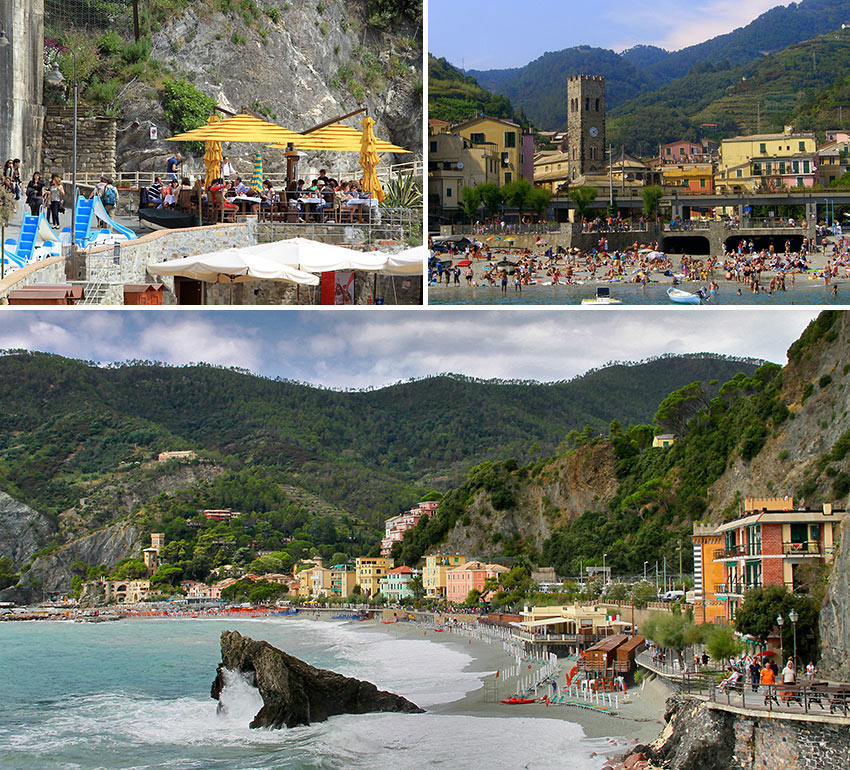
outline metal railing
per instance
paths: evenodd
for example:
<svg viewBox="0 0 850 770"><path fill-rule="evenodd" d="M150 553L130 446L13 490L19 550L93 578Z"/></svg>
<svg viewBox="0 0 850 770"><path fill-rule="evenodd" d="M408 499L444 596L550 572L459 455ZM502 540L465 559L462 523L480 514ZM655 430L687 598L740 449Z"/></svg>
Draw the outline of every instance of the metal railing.
<svg viewBox="0 0 850 770"><path fill-rule="evenodd" d="M372 244L380 240L391 240L403 242L415 237L420 237L422 232L422 209L398 209L380 208L380 218L372 216L362 222L327 222L311 221L292 223L277 221L272 222L264 220L259 223L260 228L274 230L276 226L283 225L289 228L296 228L299 236L307 238L319 238L326 242L337 242L350 245L359 243Z"/></svg>
<svg viewBox="0 0 850 770"><path fill-rule="evenodd" d="M731 583L715 584L714 589L715 595L733 595L742 596L745 592L754 588L762 587L762 583L758 582L745 583Z"/></svg>
<svg viewBox="0 0 850 770"><path fill-rule="evenodd" d="M162 169L152 171L121 171L113 173L99 172L79 172L77 176L78 185L91 186L99 182L102 175L110 177L119 190L138 189L142 186L149 186L154 183L156 176L166 180L172 176ZM398 174L419 176L423 176L423 161L418 160L382 167L378 165L377 174L379 181L385 182L396 178ZM340 180L359 180L363 175L363 170L359 166L341 171L333 171L333 177ZM186 176L192 179L204 178L207 170L200 168L183 168L177 174L178 178ZM285 187L286 178L284 173L271 173L263 175L265 179L269 179L276 188ZM251 179L252 172L248 170L239 175L246 183ZM307 174L302 176L305 180L312 175Z"/></svg>
<svg viewBox="0 0 850 770"><path fill-rule="evenodd" d="M684 221L667 222L662 225L662 230L669 232L681 232L704 231L710 230L711 222L700 220L688 220Z"/></svg>
<svg viewBox="0 0 850 770"><path fill-rule="evenodd" d="M850 713L850 684L832 684L825 682L816 682L801 684L754 684L742 681L732 684L721 683L711 686L708 691L708 701L722 705L753 710L765 710L769 712L816 714L826 716L826 714L847 717Z"/></svg>
<svg viewBox="0 0 850 770"><path fill-rule="evenodd" d="M522 223L514 223L488 222L486 223L452 225L452 235L473 235L477 236L492 235L550 234L559 233L562 226L556 222Z"/></svg>
<svg viewBox="0 0 850 770"><path fill-rule="evenodd" d="M783 554L788 555L824 555L829 550L822 546L820 542L816 541L808 541L800 543L788 542L783 542Z"/></svg>

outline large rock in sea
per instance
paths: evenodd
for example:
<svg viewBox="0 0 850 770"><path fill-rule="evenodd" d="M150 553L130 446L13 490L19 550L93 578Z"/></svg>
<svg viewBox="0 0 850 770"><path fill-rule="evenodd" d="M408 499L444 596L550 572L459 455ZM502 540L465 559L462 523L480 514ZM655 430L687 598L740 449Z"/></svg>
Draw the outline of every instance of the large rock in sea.
<svg viewBox="0 0 850 770"><path fill-rule="evenodd" d="M264 641L256 641L235 631L223 631L221 635L222 660L211 690L211 697L219 700L225 685L224 669L253 675L253 683L259 691L264 704L250 724L251 728L263 727L276 729L311 724L339 714L360 714L376 712L424 713L422 709L403 697L377 689L373 684L314 667L278 649Z"/></svg>

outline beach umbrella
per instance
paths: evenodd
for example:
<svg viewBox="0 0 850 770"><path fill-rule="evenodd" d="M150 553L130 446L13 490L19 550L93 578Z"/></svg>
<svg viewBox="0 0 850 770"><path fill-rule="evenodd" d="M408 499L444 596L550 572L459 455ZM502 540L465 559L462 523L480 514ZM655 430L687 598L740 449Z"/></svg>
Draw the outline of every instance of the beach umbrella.
<svg viewBox="0 0 850 770"><path fill-rule="evenodd" d="M375 146L375 139L373 131L374 121L371 117L367 116L361 122L363 126L363 133L360 157L360 164L364 171L363 186L369 192L371 196L379 201L383 201L385 196L377 176L377 166L380 161Z"/></svg>
<svg viewBox="0 0 850 770"><path fill-rule="evenodd" d="M215 180L221 177L221 165L222 157L221 142L210 140L206 142L206 151L204 157L204 162L206 169L206 174L203 186L207 189L212 185ZM218 115L212 114L208 120L208 126L220 122Z"/></svg>
<svg viewBox="0 0 850 770"><path fill-rule="evenodd" d="M255 152L253 172L250 189L258 193L262 192L263 172L263 166L261 152Z"/></svg>

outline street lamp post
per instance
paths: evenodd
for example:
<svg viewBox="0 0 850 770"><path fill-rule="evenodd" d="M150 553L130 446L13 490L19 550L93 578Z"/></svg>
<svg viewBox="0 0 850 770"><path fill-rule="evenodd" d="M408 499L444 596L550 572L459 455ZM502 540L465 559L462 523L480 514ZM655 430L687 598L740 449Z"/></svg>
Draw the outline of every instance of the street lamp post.
<svg viewBox="0 0 850 770"><path fill-rule="evenodd" d="M76 52L67 45L60 45L59 50L65 49L72 55L73 63L73 107L74 111L73 126L73 146L72 179L73 197L71 211L71 247L74 248L76 232L75 230L76 222L77 185L77 149L78 97L77 64ZM59 86L66 80L59 69L58 62L54 62L53 70L46 77L47 83L54 86Z"/></svg>
<svg viewBox="0 0 850 770"><path fill-rule="evenodd" d="M784 623L784 619L781 614L776 617L776 622L779 629L780 647L780 656L783 661L783 667L784 665L784 644L783 639L782 630Z"/></svg>
<svg viewBox="0 0 850 770"><path fill-rule="evenodd" d="M794 668L795 676L798 669L796 635L796 623L799 617L798 613L792 608L789 613L789 618L792 622L793 634L793 643L794 655L793 659L794 663Z"/></svg>
<svg viewBox="0 0 850 770"><path fill-rule="evenodd" d="M609 581L607 580L606 563L607 553L603 553L603 581L604 579L606 586Z"/></svg>
<svg viewBox="0 0 850 770"><path fill-rule="evenodd" d="M643 565L643 579L645 583L647 580L647 566L649 562L645 561Z"/></svg>

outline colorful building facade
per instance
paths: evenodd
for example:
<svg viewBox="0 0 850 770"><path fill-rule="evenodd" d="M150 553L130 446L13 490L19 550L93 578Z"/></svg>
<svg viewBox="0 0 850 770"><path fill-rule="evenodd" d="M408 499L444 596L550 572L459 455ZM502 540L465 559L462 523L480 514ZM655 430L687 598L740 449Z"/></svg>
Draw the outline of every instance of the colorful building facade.
<svg viewBox="0 0 850 770"><path fill-rule="evenodd" d="M715 182L715 188L720 193L780 190L786 188L806 188L814 186L816 182L818 152L815 133L795 133L790 132L781 134L763 134L723 139Z"/></svg>
<svg viewBox="0 0 850 770"><path fill-rule="evenodd" d="M508 571L508 567L498 564L486 564L480 561L470 561L446 572L446 601L452 604L461 604L466 601L470 591L475 590L483 593L488 578L496 578L503 573Z"/></svg>
<svg viewBox="0 0 850 770"><path fill-rule="evenodd" d="M360 557L355 560L356 584L360 586L361 592L366 596L374 596L380 592L380 579L387 574L388 571L393 568L393 560L385 557Z"/></svg>
<svg viewBox="0 0 850 770"><path fill-rule="evenodd" d="M434 554L425 556L425 565L423 571L423 584L426 598L433 599L442 599L446 597L446 587L447 583L446 576L447 571L462 565L466 562L466 557L459 554Z"/></svg>
<svg viewBox="0 0 850 770"><path fill-rule="evenodd" d="M414 579L422 573L407 566L402 566L390 569L380 581L380 592L385 596L392 601L400 601L414 598L414 592L412 586Z"/></svg>
<svg viewBox="0 0 850 770"><path fill-rule="evenodd" d="M423 501L409 511L386 520L385 525L385 535L381 543L381 556L389 556L394 544L402 541L405 533L416 526L422 517L430 518L438 508L438 501Z"/></svg>

